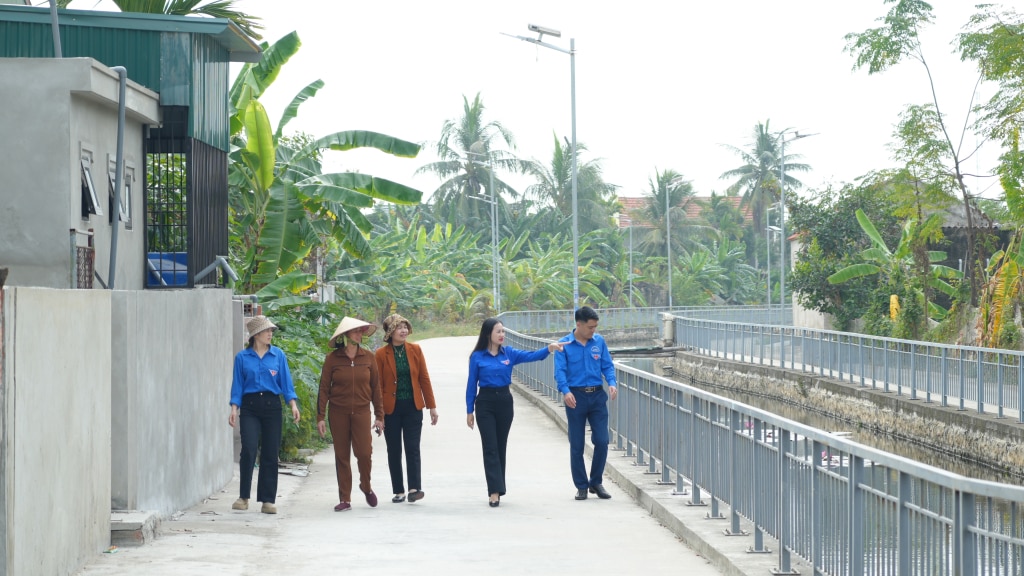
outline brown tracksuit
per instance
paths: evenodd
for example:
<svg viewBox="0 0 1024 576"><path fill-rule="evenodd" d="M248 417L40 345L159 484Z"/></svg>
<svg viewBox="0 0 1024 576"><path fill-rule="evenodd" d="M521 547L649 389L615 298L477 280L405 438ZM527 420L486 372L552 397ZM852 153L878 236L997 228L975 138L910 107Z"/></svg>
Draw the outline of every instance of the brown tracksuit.
<svg viewBox="0 0 1024 576"><path fill-rule="evenodd" d="M318 398L317 421L323 421L327 414L333 439L340 502L351 502L352 476L350 457L353 452L356 456L360 479L360 489L364 494L371 491L371 465L372 443L371 427L374 419L383 419L381 386L373 353L359 347L355 359L350 359L341 348L331 352L325 358L320 381ZM369 409L372 403L372 416Z"/></svg>

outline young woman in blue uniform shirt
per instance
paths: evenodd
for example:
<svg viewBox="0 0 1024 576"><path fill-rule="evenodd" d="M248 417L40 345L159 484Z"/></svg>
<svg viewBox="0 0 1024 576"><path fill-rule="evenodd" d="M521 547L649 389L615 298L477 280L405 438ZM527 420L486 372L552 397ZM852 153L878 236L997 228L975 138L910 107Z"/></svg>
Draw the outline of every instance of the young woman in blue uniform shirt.
<svg viewBox="0 0 1024 576"><path fill-rule="evenodd" d="M249 337L248 346L235 356L230 401L229 426L239 425L242 447L239 460L240 474L240 496L232 505L233 510L247 510L251 493L252 475L258 448L260 457L256 499L262 503L261 513L276 514L276 496L278 480L278 455L281 443L283 419L281 401L282 396L290 408L293 421L297 424L300 419L297 397L285 353L279 348L271 344L273 332L278 327L263 315L250 318L246 324Z"/></svg>
<svg viewBox="0 0 1024 576"><path fill-rule="evenodd" d="M488 318L482 325L477 344L470 356L466 397L467 405L467 424L470 429L477 425L481 438L484 464L490 507L497 507L500 503L500 497L506 493L505 477L507 440L514 414L513 399L510 389L513 367L520 363L544 360L551 353L562 351L562 344L555 342L533 352L519 350L504 345L505 331L501 322L495 318Z"/></svg>

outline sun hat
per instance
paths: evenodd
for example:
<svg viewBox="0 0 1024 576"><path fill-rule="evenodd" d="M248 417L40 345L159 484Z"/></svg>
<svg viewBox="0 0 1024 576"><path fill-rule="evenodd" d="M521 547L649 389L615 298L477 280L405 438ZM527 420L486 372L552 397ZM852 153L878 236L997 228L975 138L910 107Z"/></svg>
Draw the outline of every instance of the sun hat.
<svg viewBox="0 0 1024 576"><path fill-rule="evenodd" d="M368 336L372 335L376 330L376 325L354 318L345 316L336 329L333 335L329 341L329 346L334 349L338 337L354 329L365 326L369 327L364 335Z"/></svg>
<svg viewBox="0 0 1024 576"><path fill-rule="evenodd" d="M393 334L402 323L404 323L408 326L410 335L413 332L412 327L410 322L404 317L398 314L391 314L383 320L382 326L385 332L384 341L386 342L390 342Z"/></svg>
<svg viewBox="0 0 1024 576"><path fill-rule="evenodd" d="M264 315L259 315L246 320L246 329L250 338L268 329L276 330L278 327L273 323Z"/></svg>

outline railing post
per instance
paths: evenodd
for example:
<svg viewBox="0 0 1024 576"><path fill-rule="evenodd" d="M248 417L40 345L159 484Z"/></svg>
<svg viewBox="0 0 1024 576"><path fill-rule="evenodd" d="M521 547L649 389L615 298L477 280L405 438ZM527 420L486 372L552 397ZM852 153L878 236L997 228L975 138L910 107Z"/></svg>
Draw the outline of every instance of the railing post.
<svg viewBox="0 0 1024 576"><path fill-rule="evenodd" d="M859 363L860 385L861 387L865 386L864 354L863 352L864 342L864 337L858 337L858 351Z"/></svg>
<svg viewBox="0 0 1024 576"><path fill-rule="evenodd" d="M687 495L684 479L686 469L686 464L684 450L685 442L688 437L686 432L687 424L687 418L684 406L685 393L675 389L674 394L676 441L675 445L676 453L675 470L676 468L676 486L673 491L673 495Z"/></svg>
<svg viewBox="0 0 1024 576"><path fill-rule="evenodd" d="M926 367L925 374L926 372L926 403L931 403L932 389L932 355L929 350L929 353L925 355Z"/></svg>
<svg viewBox="0 0 1024 576"><path fill-rule="evenodd" d="M910 510L909 506L911 494L911 479L909 475L901 471L898 477L898 525L897 529L898 541L898 574L911 574L911 561L915 555L911 548L911 540L910 535L911 531Z"/></svg>
<svg viewBox="0 0 1024 576"><path fill-rule="evenodd" d="M669 403L667 400L669 389L659 383L661 404L660 430L661 432L660 445L661 477L657 484L667 485L672 483L669 472L668 457L670 440L668 435L669 407Z"/></svg>
<svg viewBox="0 0 1024 576"><path fill-rule="evenodd" d="M780 324L779 331L780 336L779 341L780 352L779 356L780 360L780 368L785 369L785 327Z"/></svg>
<svg viewBox="0 0 1024 576"><path fill-rule="evenodd" d="M944 407L948 406L948 369L947 354L948 350L946 347L942 347L941 362L942 363L940 371L941 371L941 405Z"/></svg>
<svg viewBox="0 0 1024 576"><path fill-rule="evenodd" d="M954 569L959 576L976 576L976 537L970 530L976 523L975 497L973 493L957 492L955 496L955 509L953 521L953 555Z"/></svg>
<svg viewBox="0 0 1024 576"><path fill-rule="evenodd" d="M709 494L710 506L710 512L706 515L706 519L722 519L726 517L719 512L719 498L714 495L718 493L719 483L719 473L718 466L719 458L715 458L715 455L721 455L723 447L718 440L719 436L717 428L719 406L717 402L711 402L709 408L709 423L708 456L707 460L709 469L707 490Z"/></svg>
<svg viewBox="0 0 1024 576"><path fill-rule="evenodd" d="M1017 389L1018 393L1017 397L1018 423L1024 423L1024 355L1016 354L1017 360Z"/></svg>
<svg viewBox="0 0 1024 576"><path fill-rule="evenodd" d="M762 527L764 516L764 509L768 504L768 500L761 497L768 488L760 484L758 475L761 469L760 463L757 457L758 453L758 445L764 435L764 425L759 419L753 419L752 430L751 471L756 471L751 474L750 488L752 499L752 515L751 520L754 532L754 547L746 549L748 553L770 553L769 549L764 546L764 531Z"/></svg>
<svg viewBox="0 0 1024 576"><path fill-rule="evenodd" d="M911 389L910 396L911 400L917 400L917 385L915 368L916 366L916 356L917 344L915 343L911 345L910 359L911 363L910 368L910 385Z"/></svg>
<svg viewBox="0 0 1024 576"><path fill-rule="evenodd" d="M958 357L959 365L959 375L960 379L959 386L959 410L964 412L965 408L966 375L966 371L964 355L964 351L961 350Z"/></svg>
<svg viewBox="0 0 1024 576"><path fill-rule="evenodd" d="M787 461L790 450L790 430L777 429L778 439L778 464L777 493L778 507L776 511L778 521L779 567L771 572L775 574L793 575L799 573L792 569L789 549L791 545L790 538L791 520L790 499L791 476Z"/></svg>
<svg viewBox="0 0 1024 576"><path fill-rule="evenodd" d="M984 354L981 350L977 350L977 370L976 368L977 377L976 391L977 397L977 412L981 415L984 411L984 377L983 372L984 358Z"/></svg>
<svg viewBox="0 0 1024 576"><path fill-rule="evenodd" d="M1001 419L1004 417L1004 403L1003 384L1004 358L1003 353L997 353L997 417Z"/></svg>
<svg viewBox="0 0 1024 576"><path fill-rule="evenodd" d="M690 506L703 506L706 504L701 501L701 491L698 483L699 469L702 463L701 459L697 455L701 453L698 429L700 425L699 418L700 410L699 408L701 400L696 396L691 396L691 407L690 420L691 424L690 431L691 446L690 453L691 465L690 469L691 473L691 498L687 505Z"/></svg>
<svg viewBox="0 0 1024 576"><path fill-rule="evenodd" d="M896 375L897 373L896 382L896 392L897 396L902 396L903 378L903 366L902 361L903 355L900 344L899 342L894 342L894 349L896 353Z"/></svg>
<svg viewBox="0 0 1024 576"><path fill-rule="evenodd" d="M849 539L848 546L849 552L847 560L849 567L847 574L854 575L865 574L864 567L865 554L864 545L864 522L865 496L859 485L863 484L864 472L864 462L862 457L851 455L850 462L848 484L847 488L849 495L848 500L847 517L850 524L848 532Z"/></svg>
<svg viewBox="0 0 1024 576"><path fill-rule="evenodd" d="M739 411L730 409L730 433L729 437L730 445L730 471L728 481L728 494L730 509L730 527L723 533L728 536L738 536L748 534L740 529L740 517L737 510L739 493L738 484L743 481L746 486L752 482L748 471L743 468L740 456L740 445L742 430Z"/></svg>
<svg viewBox="0 0 1024 576"><path fill-rule="evenodd" d="M759 355L759 364L764 366L765 355L764 348L764 325L758 325L758 333Z"/></svg>
<svg viewBox="0 0 1024 576"><path fill-rule="evenodd" d="M812 444L811 465L811 482L809 498L811 509L810 525L808 529L811 536L809 555L812 566L810 574L816 574L823 563L824 539L828 536L824 532L822 524L822 501L824 497L822 493L821 476L818 471L815 462L825 450L825 445L815 440Z"/></svg>

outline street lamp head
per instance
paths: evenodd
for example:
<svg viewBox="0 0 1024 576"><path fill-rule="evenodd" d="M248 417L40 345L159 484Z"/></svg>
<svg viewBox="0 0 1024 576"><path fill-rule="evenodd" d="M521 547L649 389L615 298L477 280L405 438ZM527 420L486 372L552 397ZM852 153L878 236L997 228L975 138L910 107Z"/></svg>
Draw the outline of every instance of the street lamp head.
<svg viewBox="0 0 1024 576"><path fill-rule="evenodd" d="M538 40L542 40L543 35L548 35L557 38L561 36L561 31L553 29L534 24L528 24L528 29L533 32L539 33Z"/></svg>

